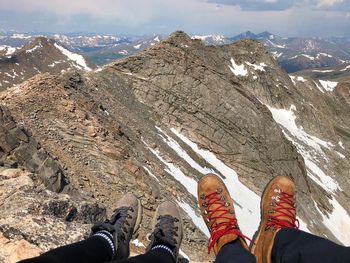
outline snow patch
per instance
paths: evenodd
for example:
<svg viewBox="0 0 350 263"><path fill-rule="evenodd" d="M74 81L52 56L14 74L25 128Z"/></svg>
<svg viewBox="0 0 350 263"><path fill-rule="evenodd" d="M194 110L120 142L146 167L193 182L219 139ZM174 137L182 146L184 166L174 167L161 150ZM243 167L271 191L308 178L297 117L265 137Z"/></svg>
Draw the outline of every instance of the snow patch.
<svg viewBox="0 0 350 263"><path fill-rule="evenodd" d="M331 214L325 215L321 212L317 206L315 202L315 206L318 211L322 217L324 225L327 226L330 231L335 235L337 239L343 243L344 245L349 246L350 244L350 217L346 210L341 206L337 200L333 197L333 198L329 200L329 201L333 207L334 208Z"/></svg>
<svg viewBox="0 0 350 263"><path fill-rule="evenodd" d="M145 166L142 167L148 172L149 176L150 175L155 179L158 181L160 180Z"/></svg>
<svg viewBox="0 0 350 263"><path fill-rule="evenodd" d="M236 64L233 58L231 58L231 64L232 66L229 65L229 67L233 74L237 76L247 76L248 72L245 68L244 65L245 64L240 65Z"/></svg>
<svg viewBox="0 0 350 263"><path fill-rule="evenodd" d="M295 78L295 76L289 75L290 78L294 85L296 85Z"/></svg>
<svg viewBox="0 0 350 263"><path fill-rule="evenodd" d="M315 57L313 57L309 55L305 54L301 54L301 56L303 56L311 60L315 60Z"/></svg>
<svg viewBox="0 0 350 263"><path fill-rule="evenodd" d="M321 86L316 82L314 81L315 84L318 89L323 93L325 93L325 92Z"/></svg>
<svg viewBox="0 0 350 263"><path fill-rule="evenodd" d="M337 86L338 82L330 81L319 80L320 83L326 91L331 91L329 92L333 91L336 86Z"/></svg>
<svg viewBox="0 0 350 263"><path fill-rule="evenodd" d="M345 159L345 155L342 154L336 151L336 154L342 158L343 159Z"/></svg>
<svg viewBox="0 0 350 263"><path fill-rule="evenodd" d="M87 66L86 62L83 56L79 55L80 54L73 53L70 51L64 48L56 43L53 45L58 49L67 57L71 60L75 62L78 69L83 69L87 71L91 71L92 70L91 68Z"/></svg>
<svg viewBox="0 0 350 263"><path fill-rule="evenodd" d="M134 46L133 45L134 49L140 49L141 45L142 44L139 44Z"/></svg>
<svg viewBox="0 0 350 263"><path fill-rule="evenodd" d="M283 109L279 109L271 107L267 105L267 106L271 112L274 119L283 129L284 134L288 140L289 140L297 147L298 151L304 158L306 167L307 167L308 175L311 178L322 187L329 192L334 192L340 189L336 181L332 178L324 173L321 168L319 168L314 157L310 154L316 155L318 154L327 160L327 159L321 147L324 147L328 149L333 145L330 143L322 140L305 132L302 127L297 127L295 121L296 117L293 112L297 108L292 104L289 110ZM311 148L311 151L306 149L305 144Z"/></svg>
<svg viewBox="0 0 350 263"><path fill-rule="evenodd" d="M339 70L342 71L347 71L345 70L350 69L350 65L347 66L343 69Z"/></svg>
<svg viewBox="0 0 350 263"><path fill-rule="evenodd" d="M307 81L304 77L300 76L296 76L290 75L289 76L291 79L294 85L296 85L296 81L299 81L305 83Z"/></svg>
<svg viewBox="0 0 350 263"><path fill-rule="evenodd" d="M130 242L137 247L144 247L145 249L145 245L137 239L135 239L132 241Z"/></svg>
<svg viewBox="0 0 350 263"><path fill-rule="evenodd" d="M202 217L197 215L195 211L188 203L181 201L177 200L177 204L185 211L196 226L208 237L210 236L208 229Z"/></svg>
<svg viewBox="0 0 350 263"><path fill-rule="evenodd" d="M306 79L305 78L301 76L297 76L297 81L304 82L306 82Z"/></svg>
<svg viewBox="0 0 350 263"><path fill-rule="evenodd" d="M216 172L212 169L205 167L200 166L197 162L193 160L183 148L172 138L164 133L160 128L156 126L156 129L164 135L158 134L163 140L163 141L167 143L170 148L171 148L183 159L193 168L195 169L202 174L214 173Z"/></svg>
<svg viewBox="0 0 350 263"><path fill-rule="evenodd" d="M197 182L192 178L185 175L181 170L181 169L176 166L172 163L165 161L165 159L160 155L158 151L153 149L144 141L143 142L152 153L166 166L165 171L168 173L176 180L186 188L186 190L196 198L197 196Z"/></svg>
<svg viewBox="0 0 350 263"><path fill-rule="evenodd" d="M183 257L189 261L190 261L190 259L187 254L184 253L184 250L183 252L180 248L179 250L179 254Z"/></svg>
<svg viewBox="0 0 350 263"><path fill-rule="evenodd" d="M271 52L273 56L275 59L278 58L283 55L283 52L278 53L277 51L272 51L274 52Z"/></svg>
<svg viewBox="0 0 350 263"><path fill-rule="evenodd" d="M345 149L345 146L344 148L343 143L344 142L340 141L338 143L341 148Z"/></svg>
<svg viewBox="0 0 350 263"><path fill-rule="evenodd" d="M312 72L316 72L325 73L333 72L335 70L312 70Z"/></svg>
<svg viewBox="0 0 350 263"><path fill-rule="evenodd" d="M122 55L128 55L128 51L127 50L124 50L117 52Z"/></svg>
<svg viewBox="0 0 350 263"><path fill-rule="evenodd" d="M12 55L16 50L16 48L9 46L5 45L1 45L0 47L0 51L4 51L4 50L6 51L5 55L8 56Z"/></svg>
<svg viewBox="0 0 350 263"><path fill-rule="evenodd" d="M28 50L26 50L26 53L31 53L38 49L42 48L43 47L40 41L39 44Z"/></svg>
<svg viewBox="0 0 350 263"><path fill-rule="evenodd" d="M268 66L264 63L260 63L259 65L253 64L249 62L245 62L246 64L254 68L254 70L256 70L265 71L265 70L264 68Z"/></svg>
<svg viewBox="0 0 350 263"><path fill-rule="evenodd" d="M318 53L317 56L318 59L320 56L325 56L330 58L334 57L332 55L325 53Z"/></svg>

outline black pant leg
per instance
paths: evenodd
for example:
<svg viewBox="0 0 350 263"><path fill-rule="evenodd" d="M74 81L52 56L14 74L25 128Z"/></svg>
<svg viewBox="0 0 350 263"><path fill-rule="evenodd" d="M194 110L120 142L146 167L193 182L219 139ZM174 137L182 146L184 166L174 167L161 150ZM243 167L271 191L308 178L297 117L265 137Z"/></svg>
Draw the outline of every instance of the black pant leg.
<svg viewBox="0 0 350 263"><path fill-rule="evenodd" d="M124 260L115 260L108 263L175 263L175 259L174 258L169 252L164 249L159 248L157 249L151 250L148 252L144 254L132 257L128 259Z"/></svg>
<svg viewBox="0 0 350 263"><path fill-rule="evenodd" d="M350 263L350 247L345 247L337 244L329 240L295 229L282 229L277 233L272 252L272 263L346 263Z"/></svg>
<svg viewBox="0 0 350 263"><path fill-rule="evenodd" d="M20 263L74 263L78 262L83 263L102 263L111 260L112 256L112 252L110 247L107 241L102 238L98 236L93 236L85 240L75 243L57 248L49 251L37 257L20 261Z"/></svg>
<svg viewBox="0 0 350 263"><path fill-rule="evenodd" d="M239 240L238 239L225 245L221 248L217 256L216 255L215 263L231 263L229 262L238 263L254 263L256 262L255 258L249 251L245 249Z"/></svg>

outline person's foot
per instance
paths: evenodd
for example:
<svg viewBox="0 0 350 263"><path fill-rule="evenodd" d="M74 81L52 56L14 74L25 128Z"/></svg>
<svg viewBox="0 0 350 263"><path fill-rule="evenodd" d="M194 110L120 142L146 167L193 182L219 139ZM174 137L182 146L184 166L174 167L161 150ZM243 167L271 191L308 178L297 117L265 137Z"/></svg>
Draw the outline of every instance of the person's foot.
<svg viewBox="0 0 350 263"><path fill-rule="evenodd" d="M209 254L212 248L217 256L220 249L226 244L238 239L242 243L243 247L247 249L247 245L244 238L248 238L243 235L239 228L234 208L234 203L223 181L217 176L213 174L202 176L198 183L198 201L202 216L209 230L210 234L208 245L208 252Z"/></svg>
<svg viewBox="0 0 350 263"><path fill-rule="evenodd" d="M171 254L172 254L176 262L178 261L179 249L182 241L183 233L183 226L179 211L177 205L170 201L166 201L159 205L154 216L153 221L153 230L149 238L150 239L150 243L145 251L147 252L152 249L165 249Z"/></svg>
<svg viewBox="0 0 350 263"><path fill-rule="evenodd" d="M131 193L126 193L118 202L116 208L110 220L106 220L105 222L101 222L96 224L92 227L92 235L99 235L105 238L109 241L107 238L112 237L113 244L109 244L114 246L113 259L128 259L130 252L130 247L129 243L133 235L139 227L141 221L142 209L141 202L135 195Z"/></svg>
<svg viewBox="0 0 350 263"><path fill-rule="evenodd" d="M261 221L259 227L251 244L251 251L255 256L258 263L271 263L271 253L276 233L283 228L299 228L299 222L296 218L295 186L292 180L285 176L277 176L266 186L261 201Z"/></svg>

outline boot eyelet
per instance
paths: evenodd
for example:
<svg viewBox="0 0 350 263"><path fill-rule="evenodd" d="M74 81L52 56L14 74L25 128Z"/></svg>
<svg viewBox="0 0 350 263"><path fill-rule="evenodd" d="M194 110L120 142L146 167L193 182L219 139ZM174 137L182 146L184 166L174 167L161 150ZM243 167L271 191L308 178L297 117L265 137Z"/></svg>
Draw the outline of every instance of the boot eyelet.
<svg viewBox="0 0 350 263"><path fill-rule="evenodd" d="M276 193L281 193L281 189L279 188L275 188L274 191Z"/></svg>
<svg viewBox="0 0 350 263"><path fill-rule="evenodd" d="M208 211L206 210L204 210L204 214L207 215L208 213Z"/></svg>
<svg viewBox="0 0 350 263"><path fill-rule="evenodd" d="M218 188L217 190L217 194L218 192L219 194L223 192L223 189L222 188Z"/></svg>
<svg viewBox="0 0 350 263"><path fill-rule="evenodd" d="M202 194L201 197L202 200L205 200L206 198L205 194Z"/></svg>
<svg viewBox="0 0 350 263"><path fill-rule="evenodd" d="M231 206L230 205L230 203L229 202L225 202L225 207Z"/></svg>
<svg viewBox="0 0 350 263"><path fill-rule="evenodd" d="M206 220L209 224L210 221L209 218L206 218Z"/></svg>

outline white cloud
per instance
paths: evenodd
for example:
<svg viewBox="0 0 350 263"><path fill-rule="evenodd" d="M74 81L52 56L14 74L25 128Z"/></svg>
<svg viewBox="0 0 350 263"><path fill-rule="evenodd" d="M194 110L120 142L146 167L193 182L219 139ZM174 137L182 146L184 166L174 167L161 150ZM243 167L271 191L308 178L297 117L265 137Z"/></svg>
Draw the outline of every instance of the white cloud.
<svg viewBox="0 0 350 263"><path fill-rule="evenodd" d="M291 1L283 0L251 0L247 1L239 0L179 0L175 1L167 0L98 0L50 0L0 0L0 23L4 27L23 31L70 32L79 31L141 34L158 33L169 33L179 29L191 34L222 34L230 36L249 30L256 32L268 31L284 36L302 36L349 35L348 18L346 14L347 9L337 12L324 10L326 7L315 9L318 0L295 0ZM346 5L345 0L341 5ZM327 0L331 1L341 1L339 0ZM300 2L304 3L301 7Z"/></svg>
<svg viewBox="0 0 350 263"><path fill-rule="evenodd" d="M317 7L329 7L334 5L337 4L343 3L343 0L318 0L317 3Z"/></svg>

